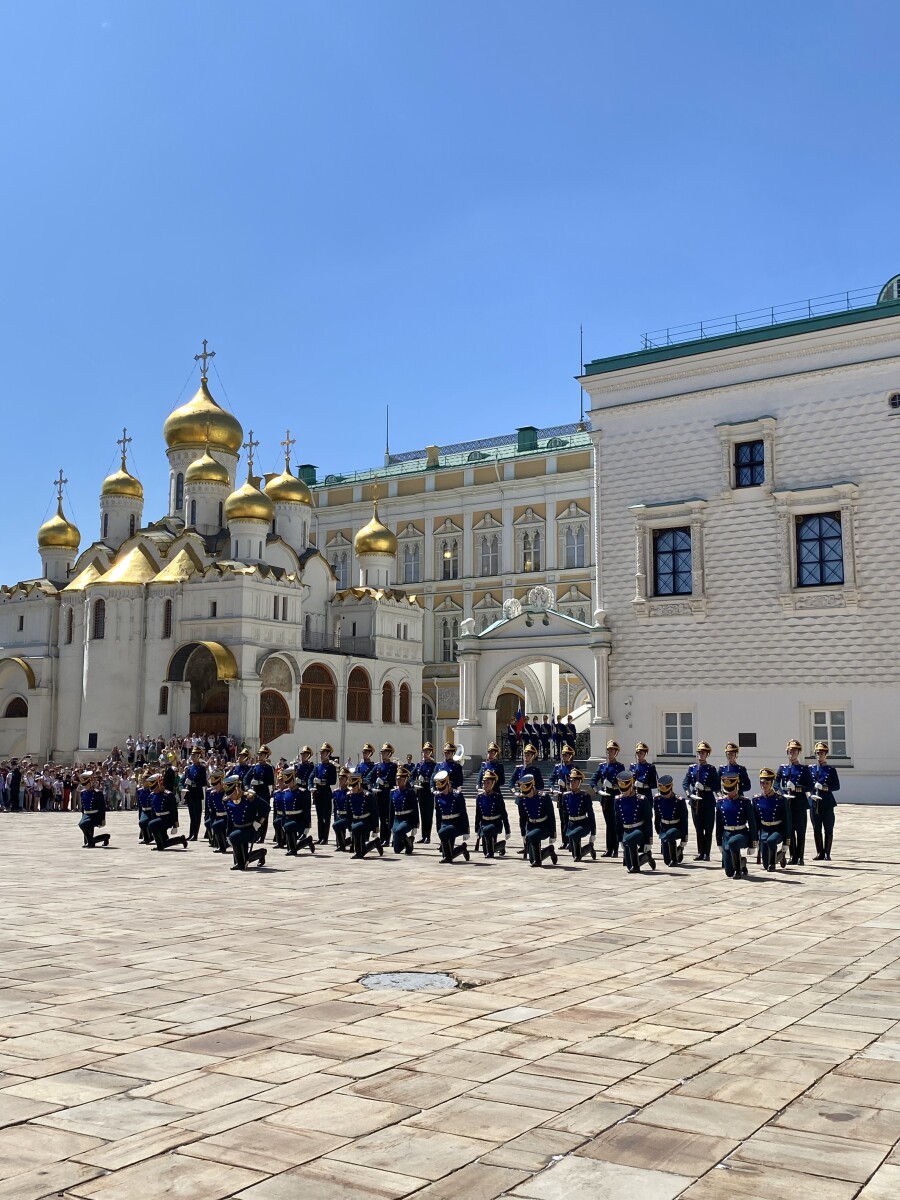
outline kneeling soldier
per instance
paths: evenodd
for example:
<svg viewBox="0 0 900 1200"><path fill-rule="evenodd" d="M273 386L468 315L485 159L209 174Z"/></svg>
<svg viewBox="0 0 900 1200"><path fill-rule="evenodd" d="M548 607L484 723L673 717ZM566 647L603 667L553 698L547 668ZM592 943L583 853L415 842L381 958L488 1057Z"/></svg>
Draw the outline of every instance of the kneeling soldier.
<svg viewBox="0 0 900 1200"><path fill-rule="evenodd" d="M565 837L575 862L581 862L583 855L582 842L587 839L587 850L593 860L597 860L594 843L596 834L596 823L591 794L581 790L584 775L579 768L572 766L568 774L568 791L561 797L561 811L566 816Z"/></svg>
<svg viewBox="0 0 900 1200"><path fill-rule="evenodd" d="M523 764L517 765L512 775L510 784L514 800L518 806L520 831L524 842L525 836L526 818L520 802L521 788L521 780L526 775L532 776L534 783L535 791L541 792L544 786L543 777L540 769L536 764L536 748L528 742L523 749ZM527 855L527 845L523 845L522 856Z"/></svg>
<svg viewBox="0 0 900 1200"><path fill-rule="evenodd" d="M337 774L337 786L331 794L333 822L332 827L335 833L336 849L339 853L347 850L347 840L352 824L349 802L349 782L350 772L347 767L341 767Z"/></svg>
<svg viewBox="0 0 900 1200"><path fill-rule="evenodd" d="M214 853L226 853L228 849L227 836L227 810L223 788L224 772L219 768L210 770L209 775L210 786L207 791L207 806L209 817L209 839L214 848Z"/></svg>
<svg viewBox="0 0 900 1200"><path fill-rule="evenodd" d="M94 832L105 825L106 806L103 790L93 788L93 772L84 772L79 777L84 787L79 796L82 815L79 823L84 839L84 848L94 848L98 843L108 847L110 834L98 834Z"/></svg>
<svg viewBox="0 0 900 1200"><path fill-rule="evenodd" d="M432 782L435 793L438 834L442 852L441 863L451 863L461 854L467 862L470 858L466 840L470 830L469 822L464 795L461 790L453 789L450 773L442 768L433 774Z"/></svg>
<svg viewBox="0 0 900 1200"><path fill-rule="evenodd" d="M757 823L762 866L768 872L775 872L777 861L784 869L786 865L786 845L791 835L791 811L789 801L774 791L775 772L770 768L763 768L759 774L761 792L753 797L752 804Z"/></svg>
<svg viewBox="0 0 900 1200"><path fill-rule="evenodd" d="M635 790L633 776L630 771L621 771L616 780L619 792L615 800L615 808L618 838L622 845L624 864L629 873L640 873L642 863L646 862L655 872L656 864L652 854L653 821L651 806L645 798L638 796Z"/></svg>
<svg viewBox="0 0 900 1200"><path fill-rule="evenodd" d="M687 804L684 798L674 793L672 776L664 775L658 779L658 793L654 802L655 829L660 839L663 860L666 866L680 865L683 860L683 850L688 837L688 815Z"/></svg>
<svg viewBox="0 0 900 1200"><path fill-rule="evenodd" d="M308 848L311 854L315 854L315 843L311 835L312 811L310 789L301 787L294 768L288 767L283 772L284 789L280 794L282 798L283 818L283 833L289 856L297 856L300 848Z"/></svg>
<svg viewBox="0 0 900 1200"><path fill-rule="evenodd" d="M224 789L229 828L228 838L234 854L233 870L243 870L252 862L257 861L260 867L264 866L267 851L264 846L252 851L251 846L257 841L269 811L268 802L258 797L251 789L244 793L240 776L230 775L224 781Z"/></svg>
<svg viewBox="0 0 900 1200"><path fill-rule="evenodd" d="M153 811L153 815L148 825L148 831L156 842L155 849L160 852L178 844L187 849L187 838L183 836L169 836L169 830L178 828L178 814L177 799L174 793L165 788L165 776L158 773L149 777L147 781L154 789L151 796Z"/></svg>
<svg viewBox="0 0 900 1200"><path fill-rule="evenodd" d="M716 841L722 852L722 864L727 877L740 879L747 876L746 851L752 848L756 840L756 824L753 806L749 798L741 796L739 791L740 779L737 769L729 769L720 778L722 792L716 801Z"/></svg>
<svg viewBox="0 0 900 1200"><path fill-rule="evenodd" d="M351 824L351 838L355 859L363 859L370 850L376 849L380 857L383 855L383 844L377 836L370 840L369 834L378 833L379 821L375 798L370 792L363 789L365 773L358 768L350 772L349 781L350 789L348 800Z"/></svg>
<svg viewBox="0 0 900 1200"><path fill-rule="evenodd" d="M498 789L499 780L497 771L493 767L489 767L481 773L481 789L476 795L475 824L476 835L482 840L484 857L492 858L497 854L502 857L506 852L506 838L509 832L509 823L505 802Z"/></svg>
<svg viewBox="0 0 900 1200"><path fill-rule="evenodd" d="M554 808L550 798L537 788L534 776L526 773L520 780L520 811L524 816L524 832L527 856L531 867L541 867L544 859L549 857L553 865L557 864L558 859L553 843L556 836L556 824Z"/></svg>
<svg viewBox="0 0 900 1200"><path fill-rule="evenodd" d="M405 853L409 855L413 853L416 831L418 827L418 804L415 790L409 785L410 769L407 764L400 764L396 770L397 787L390 793L390 802L392 814L391 832L393 849L395 854Z"/></svg>
<svg viewBox="0 0 900 1200"><path fill-rule="evenodd" d="M572 747L564 745L561 751L562 761L555 765L551 773L549 785L550 789L556 793L559 819L559 832L562 845L567 845L567 830L568 812L565 799L569 789L570 774L574 765L574 751Z"/></svg>

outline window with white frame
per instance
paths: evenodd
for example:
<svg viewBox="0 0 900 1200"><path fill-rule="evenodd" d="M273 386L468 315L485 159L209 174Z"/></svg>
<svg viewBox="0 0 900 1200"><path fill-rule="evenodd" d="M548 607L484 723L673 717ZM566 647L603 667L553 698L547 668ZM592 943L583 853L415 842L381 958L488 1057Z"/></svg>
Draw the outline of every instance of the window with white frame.
<svg viewBox="0 0 900 1200"><path fill-rule="evenodd" d="M780 549L781 553L779 598L784 609L800 615L807 612L821 614L826 611L856 610L859 597L855 573L854 524L859 492L858 486L850 481L832 485L773 493L780 527Z"/></svg>
<svg viewBox="0 0 900 1200"><path fill-rule="evenodd" d="M483 534L480 541L480 576L497 576L500 572L500 541L497 533Z"/></svg>
<svg viewBox="0 0 900 1200"><path fill-rule="evenodd" d="M531 532L524 532L522 537L520 569L525 572L535 572L541 570L541 533L536 530Z"/></svg>
<svg viewBox="0 0 900 1200"><path fill-rule="evenodd" d="M515 521L515 529L516 571L529 573L541 571L544 567L544 548L543 544L544 528L544 517L529 506Z"/></svg>
<svg viewBox="0 0 900 1200"><path fill-rule="evenodd" d="M455 618L443 617L440 626L441 662L448 663L456 661L457 645L459 634L459 620Z"/></svg>
<svg viewBox="0 0 900 1200"><path fill-rule="evenodd" d="M502 614L502 608L500 603L491 592L487 592L484 597L473 605L473 615L475 619L477 632L482 632L499 620Z"/></svg>
<svg viewBox="0 0 900 1200"><path fill-rule="evenodd" d="M693 718L693 712L677 711L668 711L663 713L663 740L664 752L668 755L693 755L694 751Z"/></svg>
<svg viewBox="0 0 900 1200"><path fill-rule="evenodd" d="M343 550L339 552L333 553L329 556L329 562L337 580L337 585L339 590L345 590L349 585L349 556L347 550Z"/></svg>
<svg viewBox="0 0 900 1200"><path fill-rule="evenodd" d="M774 458L776 419L769 415L754 420L735 423L722 423L716 427L721 443L725 497L730 500L735 498L735 494L752 495L757 488L767 493L772 491L774 476Z"/></svg>
<svg viewBox="0 0 900 1200"><path fill-rule="evenodd" d="M562 569L571 570L585 567L587 563L587 549L590 525L589 512L572 500L565 509L557 515L558 553L558 564Z"/></svg>
<svg viewBox="0 0 900 1200"><path fill-rule="evenodd" d="M706 605L703 545L705 499L692 499L671 503L632 506L630 510L635 518L635 595L632 605L635 615L642 618L705 617Z"/></svg>
<svg viewBox="0 0 900 1200"><path fill-rule="evenodd" d="M575 527L569 526L565 531L564 569L581 568L585 566L585 525L579 525Z"/></svg>
<svg viewBox="0 0 900 1200"><path fill-rule="evenodd" d="M404 544L401 551L402 569L402 579L405 584L412 584L420 582L421 575L420 548L418 541Z"/></svg>
<svg viewBox="0 0 900 1200"><path fill-rule="evenodd" d="M451 580L459 578L459 538L454 537L442 539L439 546L440 564L440 576L442 580Z"/></svg>
<svg viewBox="0 0 900 1200"><path fill-rule="evenodd" d="M812 745L819 741L828 743L831 756L839 758L849 757L846 710L824 708L811 710L812 738Z"/></svg>
<svg viewBox="0 0 900 1200"><path fill-rule="evenodd" d="M653 531L653 594L657 596L691 595L693 590L692 577L691 533L690 527L675 527Z"/></svg>

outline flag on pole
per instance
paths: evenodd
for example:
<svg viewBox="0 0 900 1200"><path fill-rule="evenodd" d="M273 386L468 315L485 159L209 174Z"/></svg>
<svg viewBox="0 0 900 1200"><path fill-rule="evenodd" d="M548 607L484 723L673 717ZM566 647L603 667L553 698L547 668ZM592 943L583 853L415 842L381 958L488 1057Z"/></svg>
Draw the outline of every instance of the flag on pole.
<svg viewBox="0 0 900 1200"><path fill-rule="evenodd" d="M522 708L521 702L520 701L516 714L515 725L517 733L521 734L524 728L525 722L525 717Z"/></svg>

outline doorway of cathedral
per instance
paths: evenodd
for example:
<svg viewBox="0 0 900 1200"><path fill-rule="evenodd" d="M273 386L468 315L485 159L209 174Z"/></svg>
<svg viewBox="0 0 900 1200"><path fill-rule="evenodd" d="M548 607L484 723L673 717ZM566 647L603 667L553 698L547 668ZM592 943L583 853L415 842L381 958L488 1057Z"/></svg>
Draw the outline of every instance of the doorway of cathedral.
<svg viewBox="0 0 900 1200"><path fill-rule="evenodd" d="M577 759L587 759L590 755L590 743L591 693L585 681L577 674L552 661L538 661L517 667L504 681L496 701L496 730L494 737L505 754L507 746L506 739L507 726L515 720L520 704L527 727L536 728L571 715L577 731L575 750ZM543 753L543 746L537 746L539 752ZM554 748L551 740L551 755Z"/></svg>
<svg viewBox="0 0 900 1200"><path fill-rule="evenodd" d="M259 738L261 744L268 744L282 735L290 732L292 723L287 703L279 691L265 690L260 695L260 721Z"/></svg>

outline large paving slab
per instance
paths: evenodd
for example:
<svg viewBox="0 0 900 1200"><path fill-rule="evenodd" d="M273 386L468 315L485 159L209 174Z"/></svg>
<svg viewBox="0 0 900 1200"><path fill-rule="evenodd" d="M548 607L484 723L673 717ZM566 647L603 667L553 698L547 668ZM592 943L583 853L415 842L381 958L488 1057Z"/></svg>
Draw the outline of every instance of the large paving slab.
<svg viewBox="0 0 900 1200"><path fill-rule="evenodd" d="M271 849L267 869L237 874L203 844L161 856L138 844L134 814L110 815L111 849L85 852L72 814L3 814L0 949L0 1199L155 1197L372 1200L604 1199L873 1200L900 1195L900 809L840 807L834 861L730 882L713 862L629 877L615 860L533 871L517 857L440 866L434 846L356 863L330 847L294 861ZM464 985L456 991L367 991L358 981L366 972L449 971Z"/></svg>

